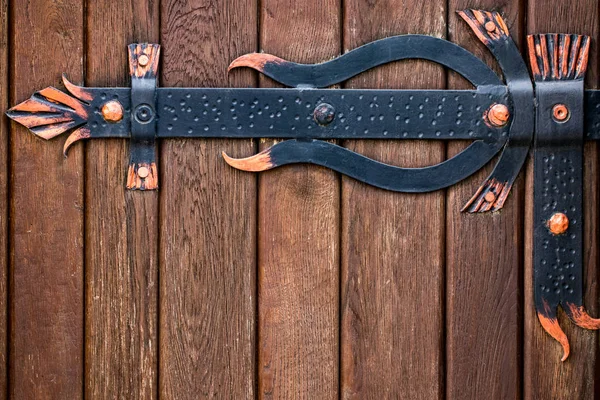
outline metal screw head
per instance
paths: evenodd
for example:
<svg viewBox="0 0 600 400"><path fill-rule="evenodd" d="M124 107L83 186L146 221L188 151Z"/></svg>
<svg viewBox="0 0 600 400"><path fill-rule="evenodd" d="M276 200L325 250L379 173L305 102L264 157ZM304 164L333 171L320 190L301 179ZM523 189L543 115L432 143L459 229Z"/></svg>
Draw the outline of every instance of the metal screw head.
<svg viewBox="0 0 600 400"><path fill-rule="evenodd" d="M116 122L120 121L123 117L123 108L119 101L115 100L112 100L105 103L102 107L101 112L104 119L109 122Z"/></svg>
<svg viewBox="0 0 600 400"><path fill-rule="evenodd" d="M149 60L148 56L145 54L143 54L138 57L138 64L143 67L144 67L148 64Z"/></svg>
<svg viewBox="0 0 600 400"><path fill-rule="evenodd" d="M547 223L548 228L552 234L557 235L563 234L567 231L569 224L569 220L567 216L563 213L558 212L553 214L550 218Z"/></svg>
<svg viewBox="0 0 600 400"><path fill-rule="evenodd" d="M149 105L145 104L140 104L136 109L134 114L137 121L141 123L147 123L151 121L154 117L154 113L152 109Z"/></svg>
<svg viewBox="0 0 600 400"><path fill-rule="evenodd" d="M496 103L492 104L485 114L485 119L488 124L495 127L501 127L506 125L509 119L510 115L509 110L507 106L503 104Z"/></svg>
<svg viewBox="0 0 600 400"><path fill-rule="evenodd" d="M553 118L558 122L562 122L566 121L569 117L569 111L565 104L556 104L553 108Z"/></svg>
<svg viewBox="0 0 600 400"><path fill-rule="evenodd" d="M490 191L491 192L486 193L484 197L484 198L488 203L492 203L496 198L495 194L494 193Z"/></svg>
<svg viewBox="0 0 600 400"><path fill-rule="evenodd" d="M313 114L314 120L320 125L327 125L333 121L335 117L335 109L332 105L325 103L320 103L315 107Z"/></svg>
<svg viewBox="0 0 600 400"><path fill-rule="evenodd" d="M496 29L496 25L493 21L489 21L484 24L486 30L491 33L492 31L493 33Z"/></svg>
<svg viewBox="0 0 600 400"><path fill-rule="evenodd" d="M147 167L141 166L143 167L138 168L137 173L139 177L143 179L146 178L149 174L149 170Z"/></svg>

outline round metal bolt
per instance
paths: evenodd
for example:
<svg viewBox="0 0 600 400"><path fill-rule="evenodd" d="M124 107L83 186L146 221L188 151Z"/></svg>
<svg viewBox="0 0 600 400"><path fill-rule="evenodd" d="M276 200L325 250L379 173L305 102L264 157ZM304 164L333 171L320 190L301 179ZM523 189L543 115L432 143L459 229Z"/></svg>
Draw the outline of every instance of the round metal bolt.
<svg viewBox="0 0 600 400"><path fill-rule="evenodd" d="M486 112L485 116L488 123L492 126L497 127L501 127L506 125L510 116L509 110L507 106L503 104L496 103L490 106L490 108Z"/></svg>
<svg viewBox="0 0 600 400"><path fill-rule="evenodd" d="M138 57L138 64L143 67L144 67L148 64L149 60L148 56L145 54L143 54Z"/></svg>
<svg viewBox="0 0 600 400"><path fill-rule="evenodd" d="M558 122L562 122L566 121L569 117L569 111L567 107L563 104L556 104L553 108L553 118Z"/></svg>
<svg viewBox="0 0 600 400"><path fill-rule="evenodd" d="M112 100L105 103L102 107L101 112L104 119L109 122L116 122L120 121L123 117L123 108L119 101L115 100Z"/></svg>
<svg viewBox="0 0 600 400"><path fill-rule="evenodd" d="M321 103L316 106L313 113L314 120L320 125L327 125L333 121L335 117L335 109L332 105L325 103Z"/></svg>
<svg viewBox="0 0 600 400"><path fill-rule="evenodd" d="M153 118L154 117L154 113L152 109L149 105L145 104L141 104L136 108L135 113L135 117L138 122L142 123L146 123L150 122Z"/></svg>
<svg viewBox="0 0 600 400"><path fill-rule="evenodd" d="M149 174L149 169L146 167L141 166L137 171L138 176L143 179L147 177Z"/></svg>
<svg viewBox="0 0 600 400"><path fill-rule="evenodd" d="M550 218L547 223L548 228L552 234L557 235L563 234L567 231L569 224L569 220L567 216L563 213L558 212L553 214Z"/></svg>
<svg viewBox="0 0 600 400"><path fill-rule="evenodd" d="M496 26L494 22L493 21L489 21L484 24L486 30L491 33L492 31L493 33L496 29Z"/></svg>
<svg viewBox="0 0 600 400"><path fill-rule="evenodd" d="M486 193L486 196L485 194L484 198L488 203L492 203L496 198L495 194L494 193L490 191L491 192Z"/></svg>

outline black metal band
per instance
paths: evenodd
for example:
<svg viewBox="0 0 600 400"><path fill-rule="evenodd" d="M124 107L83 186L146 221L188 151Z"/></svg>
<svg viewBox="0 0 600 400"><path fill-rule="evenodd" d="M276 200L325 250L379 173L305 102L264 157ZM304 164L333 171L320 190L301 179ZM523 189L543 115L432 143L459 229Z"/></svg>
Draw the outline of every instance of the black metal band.
<svg viewBox="0 0 600 400"><path fill-rule="evenodd" d="M130 70L132 79L131 96L131 106L121 105L130 110L131 137L130 144L130 162L127 177L127 188L143 190L148 189L156 189L158 185L157 159L155 141L158 117L156 101L157 100L156 85L160 46L153 44L133 44L129 46Z"/></svg>

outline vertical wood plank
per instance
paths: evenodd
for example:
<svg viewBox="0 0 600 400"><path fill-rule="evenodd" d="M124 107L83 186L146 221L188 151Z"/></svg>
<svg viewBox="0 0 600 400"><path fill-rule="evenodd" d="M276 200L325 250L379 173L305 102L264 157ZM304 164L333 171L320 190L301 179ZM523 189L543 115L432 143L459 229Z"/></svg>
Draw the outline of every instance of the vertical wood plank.
<svg viewBox="0 0 600 400"><path fill-rule="evenodd" d="M571 354L565 362L561 362L562 347L543 330L538 320L535 310L533 288L533 169L531 161L528 166L526 202L525 301L524 348L524 399L550 398L555 399L588 399L593 398L597 389L596 379L598 340L598 333L576 327L563 312L559 312L559 323L569 339L571 347ZM553 3L552 7L544 0L528 0L527 11L527 33L547 33L554 32L584 34L592 37L592 45L586 77L586 88L596 88L598 83L598 2L593 0ZM585 284L584 298L586 307L592 316L598 317L598 291L596 282L598 278L598 210L599 198L598 176L599 170L597 144L588 141L585 145L584 156L584 236L583 240L584 252L583 256Z"/></svg>
<svg viewBox="0 0 600 400"><path fill-rule="evenodd" d="M69 153L69 158L65 160L62 154L63 140L58 139L47 142L36 137L24 128L13 123L10 137L11 211L10 241L11 245L11 294L10 397L17 399L33 399L52 398L77 399L82 397L83 379L83 175L83 148L79 146ZM34 2L16 2L12 4L11 81L11 100L13 104L26 99L35 91L51 85L59 86L61 73L65 72L76 82L81 82L83 67L83 4L82 0L42 1Z"/></svg>
<svg viewBox="0 0 600 400"><path fill-rule="evenodd" d="M523 172L517 179L503 208L499 213L475 214L460 213L461 209L493 169L493 162L472 177L450 188L447 195L447 238L446 243L447 281L447 399L484 398L518 398L520 394L520 368L521 316L520 297L522 259L523 217ZM519 46L522 32L520 25L519 0L509 0L498 7L498 2L491 0L449 0L449 25L450 39L473 52L500 73L490 52L480 43L464 21L455 12L467 8L501 11L515 41ZM465 81L454 73L449 75L449 87L459 89L469 88ZM448 158L466 147L466 143L454 142L448 145Z"/></svg>
<svg viewBox="0 0 600 400"><path fill-rule="evenodd" d="M125 140L93 140L86 142L86 244L86 302L85 392L87 398L120 398L153 399L157 397L157 333L158 315L157 311L158 283L158 191L129 191L125 189L125 178L129 160L128 145ZM157 42L159 38L159 3L134 0L130 2L87 2L87 63L86 86L130 87L127 45L134 42Z"/></svg>
<svg viewBox="0 0 600 400"><path fill-rule="evenodd" d="M9 252L8 245L8 223L9 213L8 194L9 176L8 172L9 142L8 119L1 115L0 120L0 400L7 398L7 369L8 309L8 256ZM0 110L4 111L8 108L9 86L8 41L8 0L0 0Z"/></svg>
<svg viewBox="0 0 600 400"><path fill-rule="evenodd" d="M341 389L343 398L389 398L434 399L443 397L443 304L444 192L424 194L402 194L383 191L344 177L342 181L342 261ZM425 2L390 0L371 2L348 0L344 2L344 52L368 42L396 34L419 33L444 37L446 30L446 1ZM445 84L444 70L440 66L420 61L408 61L379 67L349 81L347 88L443 88ZM409 167L420 167L441 162L444 157L444 144L440 142L412 141L365 141L346 141L345 146L366 156L390 164Z"/></svg>
<svg viewBox="0 0 600 400"><path fill-rule="evenodd" d="M182 139L163 141L161 149L160 236L159 256L160 268L159 395L164 398L193 399L208 397L229 398L253 398L255 385L255 359L256 189L256 176L229 167L221 158L221 150L239 156L252 154L257 148L252 140L224 140ZM248 70L227 74L228 63L238 56L257 50L257 6L255 0L229 0L220 2L163 0L161 4L162 86L253 86L257 78ZM215 103L215 107L229 107Z"/></svg>
<svg viewBox="0 0 600 400"><path fill-rule="evenodd" d="M261 174L259 181L259 262L258 269L259 328L258 363L259 393L261 398L311 398L330 399L338 396L339 256L339 179L334 172L313 166L295 165ZM322 62L340 54L340 0L262 0L260 12L260 38L261 50L292 61L306 63ZM275 87L273 82L261 76L261 87ZM274 144L275 140L263 140L259 149L263 150Z"/></svg>

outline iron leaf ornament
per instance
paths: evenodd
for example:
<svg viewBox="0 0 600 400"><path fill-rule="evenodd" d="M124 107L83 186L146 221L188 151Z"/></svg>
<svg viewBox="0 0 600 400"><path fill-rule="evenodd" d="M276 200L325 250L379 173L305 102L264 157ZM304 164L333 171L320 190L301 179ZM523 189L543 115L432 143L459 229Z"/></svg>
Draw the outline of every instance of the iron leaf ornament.
<svg viewBox="0 0 600 400"><path fill-rule="evenodd" d="M600 91L583 89L591 39L587 36L563 34L528 35L528 69L500 13L468 9L458 13L495 58L502 71L503 79L473 54L450 41L423 35L401 35L374 41L322 64L297 64L269 54L254 53L241 56L232 62L229 69L245 67L254 69L288 87L279 89L233 88L157 88L160 46L155 44L133 44L129 46L130 88L87 88L74 85L62 76L67 93L48 87L7 111L8 116L45 140L71 130L64 146L65 156L70 146L83 139L120 138L130 139L130 160L126 181L128 190L149 190L158 189L157 139L180 137L215 138L278 138L286 139L257 154L239 160L223 153L224 161L236 169L257 172L297 163L309 163L323 166L378 188L400 192L427 192L446 188L467 178L500 154L492 173L466 203L462 211L476 214L501 210L531 149L534 161L534 296L540 326L562 345L564 362L570 353L569 341L557 322L557 310L560 306L575 324L586 329L600 329L600 320L590 317L583 306L583 259L582 168L584 140L600 139ZM456 71L475 87L471 90L374 90L324 89L377 66L405 59L425 59ZM332 139L375 139L472 140L466 149L446 161L423 168L405 168L381 163L328 141Z"/></svg>

